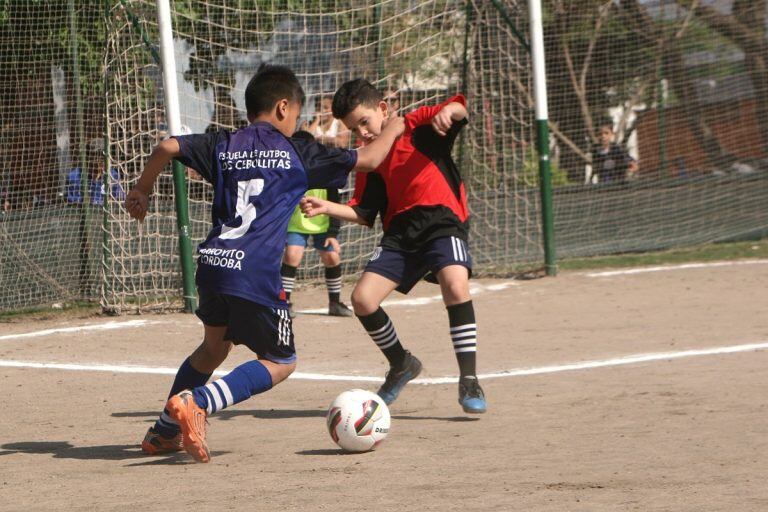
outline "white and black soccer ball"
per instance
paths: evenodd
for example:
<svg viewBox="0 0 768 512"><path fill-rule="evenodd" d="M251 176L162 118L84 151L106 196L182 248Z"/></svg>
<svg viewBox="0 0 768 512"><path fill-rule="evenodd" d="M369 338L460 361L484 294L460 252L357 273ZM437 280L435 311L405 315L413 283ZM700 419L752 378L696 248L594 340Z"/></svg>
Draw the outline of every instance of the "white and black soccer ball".
<svg viewBox="0 0 768 512"><path fill-rule="evenodd" d="M327 414L327 426L331 437L335 443L343 449L350 452L363 452L371 450L378 446L386 437L390 428L390 414L388 408L382 399L374 393L359 389L354 389L340 393L332 403Z"/></svg>

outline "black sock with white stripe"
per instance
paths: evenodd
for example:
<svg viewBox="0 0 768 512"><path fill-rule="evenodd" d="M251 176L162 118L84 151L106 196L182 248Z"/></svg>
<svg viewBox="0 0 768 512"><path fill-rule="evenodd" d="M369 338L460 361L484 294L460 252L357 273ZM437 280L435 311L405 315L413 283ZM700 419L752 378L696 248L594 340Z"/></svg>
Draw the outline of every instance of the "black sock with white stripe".
<svg viewBox="0 0 768 512"><path fill-rule="evenodd" d="M341 282L342 278L341 277L342 274L341 265L337 265L337 266L325 268L325 277L329 300L329 302L339 302L342 287Z"/></svg>
<svg viewBox="0 0 768 512"><path fill-rule="evenodd" d="M446 307L449 317L450 331L451 337L461 376L472 376L476 374L477 328L472 300L467 302Z"/></svg>
<svg viewBox="0 0 768 512"><path fill-rule="evenodd" d="M362 316L358 316L358 318L375 343L383 353L392 367L397 367L401 365L405 359L406 353L399 340L391 320L380 306L377 311L369 315Z"/></svg>
<svg viewBox="0 0 768 512"><path fill-rule="evenodd" d="M297 267L293 266L283 263L281 267L281 272L282 286L285 292L287 301L290 301L290 297L294 287L295 279L297 272Z"/></svg>

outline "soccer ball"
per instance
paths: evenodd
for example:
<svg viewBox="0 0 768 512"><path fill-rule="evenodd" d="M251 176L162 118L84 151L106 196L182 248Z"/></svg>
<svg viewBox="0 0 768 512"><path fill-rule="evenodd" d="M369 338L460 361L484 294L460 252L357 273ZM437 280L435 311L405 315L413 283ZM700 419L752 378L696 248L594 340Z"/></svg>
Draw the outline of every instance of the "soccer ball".
<svg viewBox="0 0 768 512"><path fill-rule="evenodd" d="M364 452L373 449L385 439L389 431L390 425L390 413L384 401L377 395L371 392L359 389L354 389L340 393L332 403L327 414L327 427L331 437L335 443L343 449L350 452Z"/></svg>

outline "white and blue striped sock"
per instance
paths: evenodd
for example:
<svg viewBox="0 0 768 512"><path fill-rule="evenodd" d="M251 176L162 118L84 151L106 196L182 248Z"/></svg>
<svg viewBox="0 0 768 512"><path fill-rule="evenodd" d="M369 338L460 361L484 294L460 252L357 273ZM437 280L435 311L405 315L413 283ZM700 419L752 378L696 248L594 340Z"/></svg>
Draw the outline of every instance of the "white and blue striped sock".
<svg viewBox="0 0 768 512"><path fill-rule="evenodd" d="M271 374L261 362L255 360L243 364L237 367L224 377L193 390L193 394L195 401L199 407L206 409L209 416L228 407L245 400L256 394L269 390L272 386Z"/></svg>

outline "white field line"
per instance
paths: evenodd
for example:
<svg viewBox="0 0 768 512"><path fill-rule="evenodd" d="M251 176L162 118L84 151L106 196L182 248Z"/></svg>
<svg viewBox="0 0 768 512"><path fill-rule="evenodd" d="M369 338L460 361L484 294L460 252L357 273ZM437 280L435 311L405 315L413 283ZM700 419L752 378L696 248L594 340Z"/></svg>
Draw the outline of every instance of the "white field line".
<svg viewBox="0 0 768 512"><path fill-rule="evenodd" d="M638 354L608 359L587 361L539 367L514 369L478 375L480 379L488 379L546 374L583 370L686 358L759 351L768 349L768 342L755 343L702 349L694 349L682 351ZM10 360L0 360L0 367L64 370L138 374L175 375L178 369L170 367L148 367L125 365L49 363ZM295 372L290 378L301 380L363 382L382 382L383 378L371 376L333 375L314 373ZM427 385L456 383L457 377L418 378L412 383ZM226 375L230 370L219 370L214 373L215 377Z"/></svg>
<svg viewBox="0 0 768 512"><path fill-rule="evenodd" d="M162 323L158 321L138 320L131 320L127 321L112 321L100 324L91 324L79 326L60 328L55 328L44 330L25 333L12 334L0 336L0 341L15 339L33 338L38 337L61 333L68 333L88 331L110 330L137 327L153 324Z"/></svg>
<svg viewBox="0 0 768 512"><path fill-rule="evenodd" d="M420 306L442 301L442 295L434 295L427 297L419 297L387 300L382 303L383 307L402 306ZM493 292L500 291L513 286L519 286L520 283L513 281L506 281L489 285L485 285L471 281L470 288L470 293L474 296L489 291ZM323 314L327 313L327 308L317 308L311 309L296 310L297 313L310 314Z"/></svg>
<svg viewBox="0 0 768 512"><path fill-rule="evenodd" d="M725 261L718 262L700 263L694 263L648 267L642 267L611 271L591 272L582 274L590 277L609 277L623 275L629 275L645 273L691 269L711 268L720 267L748 265L761 265L768 264L768 259L757 259L753 260Z"/></svg>

